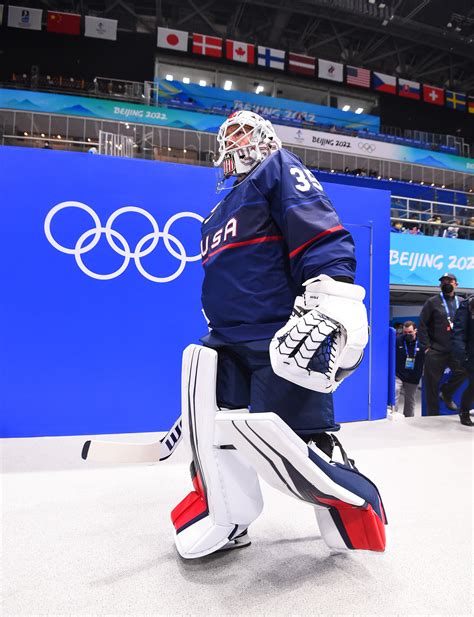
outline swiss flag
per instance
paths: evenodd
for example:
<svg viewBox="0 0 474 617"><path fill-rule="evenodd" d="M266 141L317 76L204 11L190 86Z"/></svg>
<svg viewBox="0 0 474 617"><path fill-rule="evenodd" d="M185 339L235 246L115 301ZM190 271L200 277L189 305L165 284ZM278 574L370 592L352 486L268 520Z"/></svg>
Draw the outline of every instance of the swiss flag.
<svg viewBox="0 0 474 617"><path fill-rule="evenodd" d="M66 13L54 11L48 11L47 16L47 31L50 32L60 33L72 35L80 35L81 15L79 14Z"/></svg>
<svg viewBox="0 0 474 617"><path fill-rule="evenodd" d="M157 31L157 46L166 49L172 49L186 52L188 48L188 32L184 31L158 27Z"/></svg>
<svg viewBox="0 0 474 617"><path fill-rule="evenodd" d="M192 52L196 54L209 56L214 57L222 57L222 38L193 33L193 39Z"/></svg>
<svg viewBox="0 0 474 617"><path fill-rule="evenodd" d="M445 100L445 96L444 89L436 87L423 84L423 101L440 106L444 105Z"/></svg>
<svg viewBox="0 0 474 617"><path fill-rule="evenodd" d="M232 40L226 40L226 57L231 60L250 64L254 64L254 52L255 48L254 45Z"/></svg>

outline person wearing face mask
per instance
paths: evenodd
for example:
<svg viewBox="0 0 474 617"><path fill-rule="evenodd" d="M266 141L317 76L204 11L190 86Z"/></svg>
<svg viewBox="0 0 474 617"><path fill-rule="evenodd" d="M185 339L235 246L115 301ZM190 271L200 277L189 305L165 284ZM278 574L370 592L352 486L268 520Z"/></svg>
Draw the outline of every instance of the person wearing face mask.
<svg viewBox="0 0 474 617"><path fill-rule="evenodd" d="M419 332L420 347L425 352L424 373L424 383L426 392L427 410L427 415L439 415L439 397L445 402L447 408L456 412L458 408L452 398L454 393L462 384L466 378L466 372L452 354L452 337L455 314L461 302L454 292L458 284L456 276L451 273L445 273L440 278L440 293L428 299L424 305L420 315ZM440 381L447 367L452 371L448 380L439 390Z"/></svg>
<svg viewBox="0 0 474 617"><path fill-rule="evenodd" d="M474 294L465 299L461 304L455 315L453 335L453 353L467 372L468 384L464 391L461 399L460 414L460 418L461 424L468 426L474 426L474 423L470 416L470 411L474 406Z"/></svg>
<svg viewBox="0 0 474 617"><path fill-rule="evenodd" d="M405 417L413 417L414 415L416 392L423 372L424 354L420 349L417 333L416 324L412 321L406 321L403 325L403 330L402 334L398 335L396 341L396 375L395 398L395 411L398 411L400 395L403 389L404 397L404 404L403 413Z"/></svg>

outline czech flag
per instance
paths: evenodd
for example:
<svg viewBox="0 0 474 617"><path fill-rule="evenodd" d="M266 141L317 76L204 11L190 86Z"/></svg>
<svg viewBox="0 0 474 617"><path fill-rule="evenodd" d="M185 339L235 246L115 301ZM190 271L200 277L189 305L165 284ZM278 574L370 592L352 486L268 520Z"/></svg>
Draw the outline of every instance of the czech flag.
<svg viewBox="0 0 474 617"><path fill-rule="evenodd" d="M396 95L396 77L377 72L373 72L373 89L380 92L390 93Z"/></svg>

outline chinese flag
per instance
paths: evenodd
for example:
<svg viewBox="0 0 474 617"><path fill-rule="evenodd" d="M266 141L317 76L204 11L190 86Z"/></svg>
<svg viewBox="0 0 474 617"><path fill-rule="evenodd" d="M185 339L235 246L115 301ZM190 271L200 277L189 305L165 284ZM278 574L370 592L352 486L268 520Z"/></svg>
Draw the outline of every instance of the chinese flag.
<svg viewBox="0 0 474 617"><path fill-rule="evenodd" d="M52 11L48 11L47 18L47 31L50 32L60 33L72 35L80 35L80 29L81 17L79 14L75 14Z"/></svg>

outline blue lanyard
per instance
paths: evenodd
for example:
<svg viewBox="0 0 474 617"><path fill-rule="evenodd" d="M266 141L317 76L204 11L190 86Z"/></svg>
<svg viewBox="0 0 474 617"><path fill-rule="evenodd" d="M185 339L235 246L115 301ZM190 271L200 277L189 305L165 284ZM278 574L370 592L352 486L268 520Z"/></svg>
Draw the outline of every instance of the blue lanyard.
<svg viewBox="0 0 474 617"><path fill-rule="evenodd" d="M418 339L416 339L414 353L413 357L415 358L418 351L419 350ZM405 339L404 341L404 345L407 357L411 357L408 352L408 348Z"/></svg>
<svg viewBox="0 0 474 617"><path fill-rule="evenodd" d="M444 306L446 313L447 318L451 328L453 324L452 320L448 305L442 293L440 293L440 296ZM457 310L459 306L459 300L457 296L454 297L455 301L455 305L456 309Z"/></svg>

